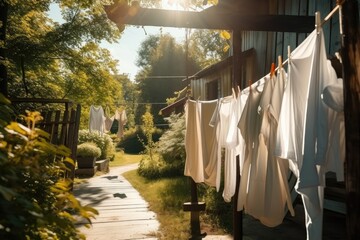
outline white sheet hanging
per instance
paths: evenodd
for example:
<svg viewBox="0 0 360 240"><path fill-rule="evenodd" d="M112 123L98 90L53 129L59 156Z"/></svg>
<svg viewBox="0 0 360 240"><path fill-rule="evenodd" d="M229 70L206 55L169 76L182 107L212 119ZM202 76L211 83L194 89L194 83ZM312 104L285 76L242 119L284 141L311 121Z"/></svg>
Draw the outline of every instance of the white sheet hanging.
<svg viewBox="0 0 360 240"><path fill-rule="evenodd" d="M307 239L322 239L322 217L323 195L324 171L322 168L326 161L326 154L328 135L327 116L328 118L328 109L321 100L321 93L325 86L332 82L328 67L322 29L318 33L315 29L292 53L288 73L289 77L283 99L280 114L277 141L276 154L282 158L289 159L291 169L298 178L295 188L302 196L306 217Z"/></svg>
<svg viewBox="0 0 360 240"><path fill-rule="evenodd" d="M101 136L104 133L105 129L105 122L104 124L105 118L104 111L102 107L101 106L97 106L91 105L90 108L89 130L90 132L94 131L98 131Z"/></svg>
<svg viewBox="0 0 360 240"><path fill-rule="evenodd" d="M217 144L216 129L209 126L210 119L214 110L217 105L217 100L211 101L198 101L188 100L185 106L185 122L186 126L185 141L186 158L184 171L184 175L192 177L196 183L200 183L204 182L211 186L215 186L220 185L220 172L219 162L217 162Z"/></svg>

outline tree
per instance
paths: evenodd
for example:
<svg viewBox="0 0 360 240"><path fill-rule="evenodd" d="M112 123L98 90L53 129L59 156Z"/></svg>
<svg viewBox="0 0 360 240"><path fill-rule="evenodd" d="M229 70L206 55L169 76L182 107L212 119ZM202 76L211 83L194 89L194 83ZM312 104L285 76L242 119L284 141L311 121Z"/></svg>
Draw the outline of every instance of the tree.
<svg viewBox="0 0 360 240"><path fill-rule="evenodd" d="M223 60L230 55L229 52L229 45L228 38L230 37L226 31L210 30L196 30L189 36L189 53L192 58L197 59L197 61L202 68L204 68L216 63L217 62Z"/></svg>
<svg viewBox="0 0 360 240"><path fill-rule="evenodd" d="M118 28L107 19L102 4L107 1L89 0L81 0L77 1L71 0L51 0L31 1L5 0L8 4L8 16L7 33L5 45L7 56L6 66L8 71L9 97L69 98L83 105L83 121L88 113L88 108L91 104L112 105L122 97L121 85L114 77L117 72L116 66L117 62L112 59L108 50L100 48L99 43L103 40L114 42L120 35ZM64 23L61 24L50 19L47 14L51 3L60 5ZM85 126L87 122L83 122L81 126Z"/></svg>
<svg viewBox="0 0 360 240"><path fill-rule="evenodd" d="M184 88L188 83L182 80L187 76L190 76L200 69L195 60L186 56L185 46L176 43L174 38L167 34L166 35L154 36L150 36L143 42L139 52L144 53L139 56L138 62L142 69L135 79L141 92L140 97L140 102L155 103L165 103L166 99L173 96L174 92ZM154 123L164 123L163 118L159 114L160 109L166 105L153 104L151 112L154 117ZM144 113L144 109L139 106L139 110L136 116L139 117Z"/></svg>

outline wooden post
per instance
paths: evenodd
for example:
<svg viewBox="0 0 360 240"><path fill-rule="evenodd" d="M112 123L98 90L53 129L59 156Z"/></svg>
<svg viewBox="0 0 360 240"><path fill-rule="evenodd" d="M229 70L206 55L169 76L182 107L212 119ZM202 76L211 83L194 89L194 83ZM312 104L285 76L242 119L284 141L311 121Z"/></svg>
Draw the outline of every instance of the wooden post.
<svg viewBox="0 0 360 240"><path fill-rule="evenodd" d="M186 211L190 211L191 217L191 236L190 240L200 240L206 236L206 233L201 233L200 227L199 212L205 210L205 203L203 202L198 202L197 189L197 185L194 180L190 177L191 185L191 202L184 203L183 206L183 210Z"/></svg>
<svg viewBox="0 0 360 240"><path fill-rule="evenodd" d="M242 211L237 211L238 194L239 190L240 182L240 172L239 155L236 158L237 165L236 163L236 191L234 196L232 200L233 200L233 236L234 240L241 240L243 235L242 220L242 215L243 217ZM241 48L242 50L241 43L242 45L241 36L241 30L234 30L233 33L233 87L236 89L237 86L241 86L243 88L241 81L241 57L240 59L241 53Z"/></svg>
<svg viewBox="0 0 360 240"><path fill-rule="evenodd" d="M7 75L7 70L4 61L6 58L6 51L5 47L0 47L0 91L4 96L8 96ZM7 15L8 9L8 5L4 0L0 0L0 19L1 23L0 30L0 42L2 42L2 44L5 44L6 35Z"/></svg>
<svg viewBox="0 0 360 240"><path fill-rule="evenodd" d="M342 18L343 26L342 53L344 92L344 105L345 125L346 147L345 172L345 177L347 197L347 213L346 217L347 221L347 237L343 237L350 240L360 239L360 156L359 152L360 148L360 68L360 38L358 4L356 0L346 0L343 5L343 20Z"/></svg>

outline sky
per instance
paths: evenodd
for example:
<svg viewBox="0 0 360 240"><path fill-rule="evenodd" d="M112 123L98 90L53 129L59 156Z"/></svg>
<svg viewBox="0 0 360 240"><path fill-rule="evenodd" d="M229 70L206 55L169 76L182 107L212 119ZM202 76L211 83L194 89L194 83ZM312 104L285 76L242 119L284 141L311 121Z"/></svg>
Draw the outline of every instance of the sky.
<svg viewBox="0 0 360 240"><path fill-rule="evenodd" d="M155 34L159 34L161 31L163 34L168 33L174 37L179 43L183 42L185 38L185 29L177 28L165 28L146 26L143 28L138 26L134 26L126 25L125 29L122 33L120 38L117 43L109 43L105 41L101 42L101 47L108 49L114 59L118 60L118 64L117 68L120 74L127 74L130 80L134 80L135 77L139 69L136 65L136 61L138 57L138 50L140 47L141 43L145 40L148 35ZM52 4L49 12L49 16L55 20L61 23L63 21L61 16L59 7L55 4Z"/></svg>

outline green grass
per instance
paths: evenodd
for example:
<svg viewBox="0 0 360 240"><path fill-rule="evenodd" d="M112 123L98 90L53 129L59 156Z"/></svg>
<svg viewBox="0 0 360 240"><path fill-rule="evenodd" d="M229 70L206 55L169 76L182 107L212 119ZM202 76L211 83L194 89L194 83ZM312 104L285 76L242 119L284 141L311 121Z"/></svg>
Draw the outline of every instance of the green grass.
<svg viewBox="0 0 360 240"><path fill-rule="evenodd" d="M157 218L160 223L160 229L157 238L160 239L173 239L182 240L189 239L190 235L190 213L182 210L183 203L190 201L190 183L187 177L168 178L153 180L148 180L138 175L136 170L125 172L124 176L142 196L149 204L149 208L157 214ZM224 232L210 223L211 219L204 214L201 214L201 230L207 232L207 234L221 234Z"/></svg>
<svg viewBox="0 0 360 240"><path fill-rule="evenodd" d="M135 163L139 163L143 155L137 154L126 154L122 152L116 152L115 155L115 157L113 161L110 161L110 167L124 166L127 165Z"/></svg>

